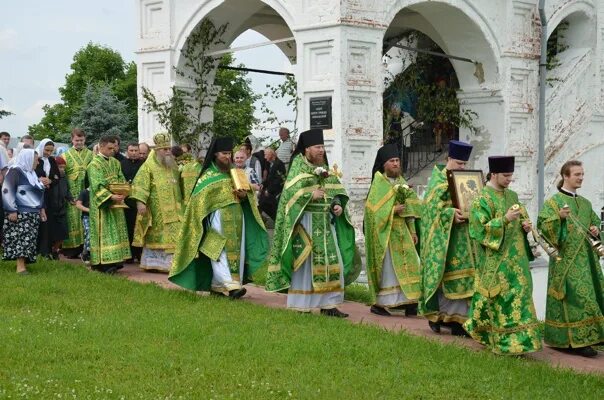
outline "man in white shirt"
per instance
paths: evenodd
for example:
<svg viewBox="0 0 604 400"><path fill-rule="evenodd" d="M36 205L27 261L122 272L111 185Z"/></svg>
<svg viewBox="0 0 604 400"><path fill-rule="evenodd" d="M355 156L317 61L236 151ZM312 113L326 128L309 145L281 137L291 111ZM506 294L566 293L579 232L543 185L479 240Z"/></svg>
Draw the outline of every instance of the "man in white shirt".
<svg viewBox="0 0 604 400"><path fill-rule="evenodd" d="M294 145L290 137L290 132L288 128L281 127L279 130L279 135L282 142L277 150L277 156L285 165L288 170L292 153L294 149Z"/></svg>

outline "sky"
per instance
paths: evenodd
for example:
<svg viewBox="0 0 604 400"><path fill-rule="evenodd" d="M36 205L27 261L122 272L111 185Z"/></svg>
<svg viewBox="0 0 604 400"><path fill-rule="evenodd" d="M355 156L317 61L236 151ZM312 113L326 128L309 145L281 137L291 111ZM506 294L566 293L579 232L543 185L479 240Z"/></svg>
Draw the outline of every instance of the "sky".
<svg viewBox="0 0 604 400"><path fill-rule="evenodd" d="M101 2L86 0L0 0L1 5L0 30L0 107L16 114L0 120L0 131L8 131L13 136L19 137L27 133L27 126L38 122L43 115L42 108L43 104L53 104L60 101L59 87L64 84L74 54L89 42L105 45L119 52L126 61L135 61L137 23L136 12L136 2L132 0L105 0ZM289 60L273 45L235 53L236 60L251 68L275 70L291 72ZM254 92L265 93L267 83L279 83L284 78L267 75L249 74ZM248 30L232 43L232 47L267 41L263 36ZM268 99L269 104L282 119L291 118L291 112L286 107L283 100L277 101Z"/></svg>

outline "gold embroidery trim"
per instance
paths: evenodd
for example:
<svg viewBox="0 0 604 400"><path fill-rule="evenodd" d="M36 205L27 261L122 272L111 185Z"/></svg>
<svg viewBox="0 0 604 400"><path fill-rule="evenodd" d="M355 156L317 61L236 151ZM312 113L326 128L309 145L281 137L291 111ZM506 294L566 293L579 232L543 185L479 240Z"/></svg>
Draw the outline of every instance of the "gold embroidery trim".
<svg viewBox="0 0 604 400"><path fill-rule="evenodd" d="M597 316L599 317L594 317L580 321L574 322L562 322L551 320L546 319L545 324L553 327L560 328L577 328L597 323L604 321L604 316Z"/></svg>
<svg viewBox="0 0 604 400"><path fill-rule="evenodd" d="M378 210L395 195L394 189L393 191L392 189L388 191L388 192L381 200L374 204L368 204L365 206L373 212L375 212Z"/></svg>
<svg viewBox="0 0 604 400"><path fill-rule="evenodd" d="M299 190L295 193L287 204L286 207L286 214L289 213L290 208L297 202L300 197L307 193L311 193L320 187L318 185L310 186L310 187L303 188Z"/></svg>
<svg viewBox="0 0 604 400"><path fill-rule="evenodd" d="M442 280L443 281L448 281L458 279L460 278L473 277L475 273L475 269L473 268L469 268L471 269L467 269L449 272L444 273Z"/></svg>
<svg viewBox="0 0 604 400"><path fill-rule="evenodd" d="M285 189L289 189L290 188L298 182L303 179L310 178L314 177L314 175L308 174L303 173L298 175L285 185Z"/></svg>
<svg viewBox="0 0 604 400"><path fill-rule="evenodd" d="M293 265L293 271L297 271L299 268L309 256L312 250L312 244L309 236L302 226L298 223L294 229L293 235L299 235L304 244L304 248L300 255L294 260Z"/></svg>

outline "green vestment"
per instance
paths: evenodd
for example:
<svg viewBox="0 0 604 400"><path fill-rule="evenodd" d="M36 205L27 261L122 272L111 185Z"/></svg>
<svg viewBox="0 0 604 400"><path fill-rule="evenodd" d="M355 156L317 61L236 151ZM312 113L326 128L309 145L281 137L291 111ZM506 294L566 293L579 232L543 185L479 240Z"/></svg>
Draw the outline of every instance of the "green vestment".
<svg viewBox="0 0 604 400"><path fill-rule="evenodd" d="M474 276L478 260L477 244L470 239L468 223L454 224L455 209L452 202L445 168L435 166L425 194L421 220L421 244L420 257L422 261L421 293L418 310L421 315L434 322L442 321L463 323L468 317L464 315L454 314L450 315L439 309L438 293L439 288L446 298L453 300L470 298L474 292Z"/></svg>
<svg viewBox="0 0 604 400"><path fill-rule="evenodd" d="M94 155L92 151L86 148L78 151L73 147L61 155L66 162L65 171L70 193L73 199L77 199L80 195L81 191L85 189L84 184L87 166L92 160ZM84 233L81 218L81 211L75 205L67 204L67 215L68 237L63 243L62 247L66 249L71 248L76 248L84 244Z"/></svg>
<svg viewBox="0 0 604 400"><path fill-rule="evenodd" d="M112 202L111 198L112 194L109 190L109 183L124 183L125 179L122 173L119 161L112 157L107 159L100 154L95 156L88 166L87 171L90 187L90 231L91 265L119 263L131 258L130 247L123 208L111 208Z"/></svg>
<svg viewBox="0 0 604 400"><path fill-rule="evenodd" d="M468 319L463 327L476 340L498 354L520 354L541 350L542 328L537 318L532 296L532 279L528 263L533 257L520 218L510 222L504 216L511 206L518 203L518 195L509 189L498 191L487 185L473 202L470 213L470 236L477 241L484 256L479 258L479 262L475 277L475 292L472 298Z"/></svg>
<svg viewBox="0 0 604 400"><path fill-rule="evenodd" d="M183 207L178 170L174 168L167 168L158 162L154 151L152 151L137 173L133 182L130 198L146 204L147 214L137 216L132 246L163 250L169 253L173 253L176 245L183 215Z"/></svg>
<svg viewBox="0 0 604 400"><path fill-rule="evenodd" d="M346 208L348 197L338 177L330 174L328 178L320 178L315 172L317 167L309 163L303 155L297 155L292 162L279 202L272 248L267 260L268 266L266 291L280 291L290 287L292 274L311 256L313 293L329 292L341 289L340 274L342 267L345 284L351 283L357 278L361 268L360 260L355 243L355 233ZM310 212L312 221L313 232L306 232L299 222L304 212ZM333 200L338 202L345 211L337 217L329 212ZM313 201L312 192L320 187L325 190L325 198ZM329 225L334 221L337 240L337 247ZM341 265L338 259L338 249L341 256Z"/></svg>
<svg viewBox="0 0 604 400"><path fill-rule="evenodd" d="M410 300L415 300L419 297L420 267L419 259L412 236L415 232L415 218L419 218L421 211L421 203L414 191L408 187L403 177L399 177L392 181L378 171L374 176L365 205L364 222L364 229L366 250L367 270L369 285L375 295L390 293L394 290L402 290L406 298ZM399 288L385 288L381 283L382 269L387 250L390 251L393 269L400 284ZM394 206L404 203L405 209L402 215L394 214Z"/></svg>
<svg viewBox="0 0 604 400"><path fill-rule="evenodd" d="M219 170L213 163L201 176L194 189L189 202L186 206L185 213L170 271L169 280L187 289L207 291L211 289L211 285L213 273L211 260L217 260L223 250L226 252L229 266L233 281L244 283L251 279L252 275L262 263L268 250L268 236L256 204L253 192L248 192L246 199L241 200L233 193L234 188L230 175ZM220 210L223 234L211 228L206 218L216 210ZM244 277L240 276L239 271L241 252L241 229L245 229L244 255L245 259Z"/></svg>
<svg viewBox="0 0 604 400"><path fill-rule="evenodd" d="M197 160L193 161L185 164L181 169L180 175L182 191L183 199L185 205L187 204L191 196L191 194L197 182L200 173L202 168L202 164Z"/></svg>
<svg viewBox="0 0 604 400"><path fill-rule="evenodd" d="M565 348L570 347L583 347L604 342L604 279L599 258L582 232L591 225L599 226L600 222L589 201L581 196L573 197L560 192L545 202L538 220L538 226L545 238L560 251L560 259L550 258L549 269L545 327L545 341L549 346ZM568 218L562 220L559 216L559 211L565 205L569 205L572 215L578 219L579 225Z"/></svg>

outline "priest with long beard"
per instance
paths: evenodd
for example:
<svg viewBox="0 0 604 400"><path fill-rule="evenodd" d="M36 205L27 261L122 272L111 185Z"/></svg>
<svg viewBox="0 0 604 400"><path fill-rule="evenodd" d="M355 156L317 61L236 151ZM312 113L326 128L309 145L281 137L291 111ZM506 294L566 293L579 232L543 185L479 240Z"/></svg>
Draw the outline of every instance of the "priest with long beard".
<svg viewBox="0 0 604 400"><path fill-rule="evenodd" d="M314 129L301 133L292 159L292 163L280 198L275 227L273 246L267 261L268 269L266 287L268 291L288 291L287 308L305 312L319 308L321 315L342 318L349 316L336 308L344 302L344 286L354 281L360 272L360 260L355 244L355 233L346 208L349 198L337 175L328 172L329 167L325 153L322 130Z"/></svg>
<svg viewBox="0 0 604 400"><path fill-rule="evenodd" d="M132 189L131 199L136 200L138 213L134 233L133 246L143 248L140 261L141 268L147 270L156 270L166 272L170 270L173 255L176 245L183 216L183 204L177 163L171 153L170 139L169 135L161 133L154 136L154 148L135 176Z"/></svg>

